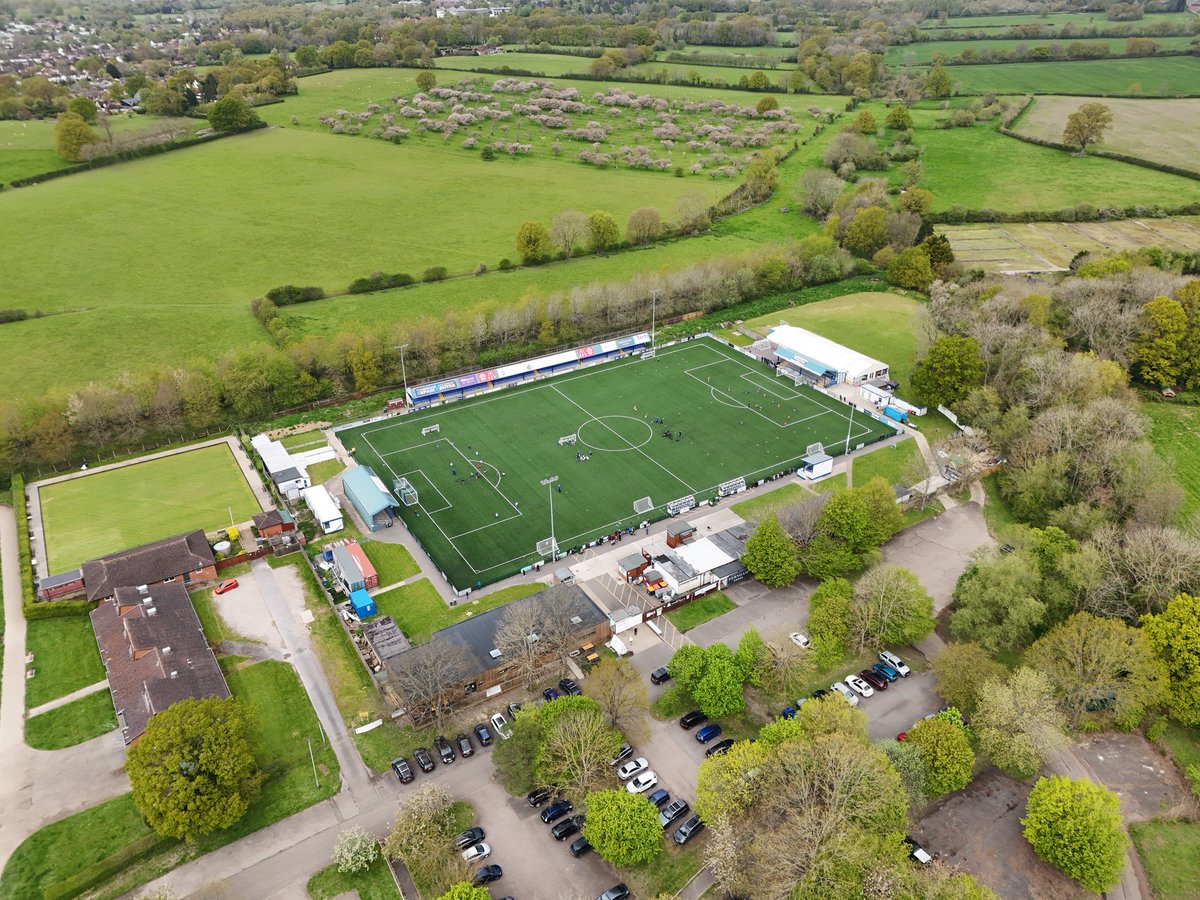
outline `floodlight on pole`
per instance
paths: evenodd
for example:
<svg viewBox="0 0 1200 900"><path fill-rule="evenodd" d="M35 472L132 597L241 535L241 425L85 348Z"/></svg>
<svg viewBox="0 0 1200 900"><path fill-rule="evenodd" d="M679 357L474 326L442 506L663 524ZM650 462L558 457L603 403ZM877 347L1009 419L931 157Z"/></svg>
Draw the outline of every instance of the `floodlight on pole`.
<svg viewBox="0 0 1200 900"><path fill-rule="evenodd" d="M558 475L553 475L541 480L541 484L548 487L550 510L550 537L555 555L557 551L557 545L555 537L553 505L554 485L559 479Z"/></svg>
<svg viewBox="0 0 1200 900"><path fill-rule="evenodd" d="M403 388L405 397L404 398L405 405L407 407L409 398L408 397L406 373L404 350L410 345L406 343L405 344L397 345L393 348L400 352L401 359Z"/></svg>
<svg viewBox="0 0 1200 900"><path fill-rule="evenodd" d="M850 414L848 420L848 427L845 445L845 455L848 455L849 451L849 442L851 435L853 417L853 413L855 408L853 404L850 404Z"/></svg>
<svg viewBox="0 0 1200 900"><path fill-rule="evenodd" d="M652 290L652 316L651 339L651 350L655 349L656 319L657 290Z"/></svg>

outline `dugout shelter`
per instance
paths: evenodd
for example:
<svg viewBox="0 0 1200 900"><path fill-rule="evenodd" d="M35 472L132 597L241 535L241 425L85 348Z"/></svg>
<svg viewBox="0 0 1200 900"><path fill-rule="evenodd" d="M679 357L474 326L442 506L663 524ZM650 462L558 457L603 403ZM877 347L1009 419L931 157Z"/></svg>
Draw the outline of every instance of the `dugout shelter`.
<svg viewBox="0 0 1200 900"><path fill-rule="evenodd" d="M860 384L887 379L889 371L888 365L814 333L793 325L780 325L770 330L767 339L777 369L797 381L827 387L841 383Z"/></svg>

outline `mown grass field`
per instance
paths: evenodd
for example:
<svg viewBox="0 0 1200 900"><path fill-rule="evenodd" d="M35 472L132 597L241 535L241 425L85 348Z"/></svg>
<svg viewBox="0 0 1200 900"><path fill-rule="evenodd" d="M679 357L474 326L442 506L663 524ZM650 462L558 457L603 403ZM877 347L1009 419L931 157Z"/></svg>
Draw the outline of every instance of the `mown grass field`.
<svg viewBox="0 0 1200 900"><path fill-rule="evenodd" d="M1151 420L1150 439L1159 455L1174 463L1177 481L1184 490L1185 500L1181 515L1184 520L1200 511L1200 408L1170 404L1166 402L1146 402L1141 405L1141 412Z"/></svg>
<svg viewBox="0 0 1200 900"><path fill-rule="evenodd" d="M1174 57L1050 62L956 66L948 68L957 92L1096 94L1126 94L1169 95L1190 94L1200 91L1200 58L1189 56Z"/></svg>
<svg viewBox="0 0 1200 900"><path fill-rule="evenodd" d="M339 872L336 863L320 870L310 878L307 884L307 892L311 900L328 900L356 892L358 900L400 900L401 896L386 860L380 855L368 868L361 872L351 874Z"/></svg>
<svg viewBox="0 0 1200 900"><path fill-rule="evenodd" d="M1200 99L1171 99L1159 100L1107 98L1102 102L1113 112L1113 124L1100 147L1107 150L1200 172L1200 162L1196 150L1200 145ZM1069 115L1084 103L1091 102L1088 98L1063 96L1043 96L1035 99L1022 116L1016 128L1021 132L1042 139L1061 141L1063 128Z"/></svg>
<svg viewBox="0 0 1200 900"><path fill-rule="evenodd" d="M455 623L506 604L544 589L545 585L539 582L512 585L481 596L478 600L463 602L452 608L448 606L427 578L375 596L380 613L392 616L396 623L414 644L428 641L434 632Z"/></svg>
<svg viewBox="0 0 1200 900"><path fill-rule="evenodd" d="M52 573L67 571L92 558L197 528L209 530L230 525L231 509L234 523L243 523L261 509L228 445L220 444L53 484L39 489L49 568Z"/></svg>
<svg viewBox="0 0 1200 900"><path fill-rule="evenodd" d="M403 545L371 540L360 544L376 571L379 579L379 586L384 587L404 580L418 573L420 569L410 553Z"/></svg>
<svg viewBox="0 0 1200 900"><path fill-rule="evenodd" d="M887 48L884 61L889 65L928 65L939 54L948 59L960 56L964 50L973 50L979 54L988 52L1031 50L1036 47L1057 45L1065 50L1067 45L1077 41L1090 45L1105 45L1110 55L1118 57L1125 53L1126 38L1034 39L998 39L993 40L947 41L926 41L903 45L894 45ZM1192 38L1188 36L1167 36L1152 38L1165 50L1185 50L1190 47Z"/></svg>
<svg viewBox="0 0 1200 900"><path fill-rule="evenodd" d="M736 514L749 521L758 522L785 507L804 500L814 495L805 486L794 481L789 481L779 487L755 497L735 503L731 508Z"/></svg>
<svg viewBox="0 0 1200 900"><path fill-rule="evenodd" d="M906 483L906 474L921 452L915 440L905 440L894 444L889 447L855 458L853 462L851 474L853 487L860 487L877 477L883 477L889 486Z"/></svg>
<svg viewBox="0 0 1200 900"><path fill-rule="evenodd" d="M718 591L691 602L677 610L667 613L667 617L680 632L686 632L735 608L736 604L721 592Z"/></svg>

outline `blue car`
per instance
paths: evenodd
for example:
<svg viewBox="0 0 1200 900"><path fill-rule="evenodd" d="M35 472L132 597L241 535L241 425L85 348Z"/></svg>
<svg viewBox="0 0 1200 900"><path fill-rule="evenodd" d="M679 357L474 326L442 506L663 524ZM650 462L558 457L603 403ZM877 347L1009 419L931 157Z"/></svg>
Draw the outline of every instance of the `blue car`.
<svg viewBox="0 0 1200 900"><path fill-rule="evenodd" d="M717 737L722 733L721 727L716 724L709 724L700 729L695 736L697 741L702 744L705 744Z"/></svg>
<svg viewBox="0 0 1200 900"><path fill-rule="evenodd" d="M543 696L546 701L552 701L559 698L559 693L553 688L547 688L543 690Z"/></svg>
<svg viewBox="0 0 1200 900"><path fill-rule="evenodd" d="M885 679L889 682L895 682L899 677L899 673L891 666L881 662L873 664L872 668L879 676Z"/></svg>
<svg viewBox="0 0 1200 900"><path fill-rule="evenodd" d="M784 708L782 715L784 718L791 719L795 718L797 714L796 707L789 706Z"/></svg>

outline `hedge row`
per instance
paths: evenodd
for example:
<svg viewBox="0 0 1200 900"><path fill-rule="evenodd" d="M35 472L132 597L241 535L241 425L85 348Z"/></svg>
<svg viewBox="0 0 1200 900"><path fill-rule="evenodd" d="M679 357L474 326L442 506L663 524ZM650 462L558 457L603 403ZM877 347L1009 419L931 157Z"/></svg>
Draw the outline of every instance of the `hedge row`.
<svg viewBox="0 0 1200 900"><path fill-rule="evenodd" d="M27 611L35 602L32 573L32 556L30 542L24 475L14 473L12 481L13 506L18 536L19 560L19 575L22 587L22 599Z"/></svg>
<svg viewBox="0 0 1200 900"><path fill-rule="evenodd" d="M153 145L73 165L65 168L16 179L9 185L14 188L32 185L81 172L104 167L131 160L195 146L234 135L243 132L222 132L198 137L189 138L170 143ZM265 123L260 122L243 130L248 131L267 127Z"/></svg>
<svg viewBox="0 0 1200 900"><path fill-rule="evenodd" d="M1117 54L1105 53L1083 56L1053 56L994 59L984 58L963 60L959 57L944 58L943 65L950 67L981 65L1009 65L1026 63L1071 62L1149 58L1156 58L1194 55L1192 50L1183 49L1181 50L1165 50L1137 53L1123 53Z"/></svg>
<svg viewBox="0 0 1200 900"><path fill-rule="evenodd" d="M348 293L357 294L408 286L414 284L416 279L406 273L389 274L383 273L377 273L371 276L356 279L348 286Z"/></svg>
<svg viewBox="0 0 1200 900"><path fill-rule="evenodd" d="M69 877L46 888L43 895L46 900L69 900L111 880L119 873L155 853L172 840L157 834L148 834L119 849L114 853L77 872Z"/></svg>
<svg viewBox="0 0 1200 900"><path fill-rule="evenodd" d="M1080 204L1074 207L1056 211L1024 211L1010 212L988 209L973 210L962 207L952 207L948 210L927 214L926 220L935 224L1055 222L1110 221L1131 218L1163 218L1182 215L1200 215L1200 202L1177 207L1143 206L1098 208L1090 204Z"/></svg>
<svg viewBox="0 0 1200 900"><path fill-rule="evenodd" d="M1101 157L1200 181L1200 172L1116 152L1099 149L1088 150L1089 155ZM1036 137L1016 131L1005 125L1001 125L999 131L1007 136L1032 144L1074 153L1075 148L1061 142Z"/></svg>
<svg viewBox="0 0 1200 900"><path fill-rule="evenodd" d="M326 295L324 290L320 287L314 286L301 287L293 285L285 285L269 290L266 294L266 298L272 301L277 306L291 305L323 299Z"/></svg>
<svg viewBox="0 0 1200 900"><path fill-rule="evenodd" d="M693 82L685 78L669 78L665 80L654 77L638 77L628 70L621 70L619 80L613 75L596 75L582 72L557 74L550 76L545 73L502 66L500 68L476 69L470 73L503 76L514 76L536 78L552 78L556 80L578 80L600 82L610 82L614 80L638 84L660 84L689 87L704 87L743 91L759 94L768 93L788 94L788 88L773 84L765 88L755 89L724 81L703 79Z"/></svg>

